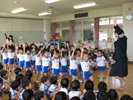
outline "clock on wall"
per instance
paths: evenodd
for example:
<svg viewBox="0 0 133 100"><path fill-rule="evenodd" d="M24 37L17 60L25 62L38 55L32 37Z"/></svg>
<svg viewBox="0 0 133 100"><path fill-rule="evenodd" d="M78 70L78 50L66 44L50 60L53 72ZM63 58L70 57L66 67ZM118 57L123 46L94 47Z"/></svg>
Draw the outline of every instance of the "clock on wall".
<svg viewBox="0 0 133 100"><path fill-rule="evenodd" d="M126 17L127 20L129 21L133 19L133 15L131 14L127 14Z"/></svg>

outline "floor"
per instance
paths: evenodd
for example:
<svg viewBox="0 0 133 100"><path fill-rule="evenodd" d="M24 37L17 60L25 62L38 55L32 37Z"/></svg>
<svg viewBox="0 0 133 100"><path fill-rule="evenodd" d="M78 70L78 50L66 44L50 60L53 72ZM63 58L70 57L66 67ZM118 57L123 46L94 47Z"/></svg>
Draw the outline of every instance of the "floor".
<svg viewBox="0 0 133 100"><path fill-rule="evenodd" d="M94 86L95 84L94 89L97 90L97 86L100 81L103 81L107 83L108 89L108 90L112 88L116 88L120 86L118 85L120 85L118 80L111 77L109 77L109 73L111 68L107 69L106 69L104 73L106 75L106 79L98 78L96 77L101 73L98 71L94 71L93 78L94 76ZM129 72L128 76L125 78L127 81L127 82L126 86L125 91L117 91L119 95L119 99L122 95L127 94L128 94L133 97L133 64L129 64L128 70ZM4 99L4 100L8 100L8 95L3 94L5 95L3 95ZM83 85L81 83L81 89L83 89ZM12 74L12 80L14 75L15 74ZM35 79L35 74L33 76Z"/></svg>

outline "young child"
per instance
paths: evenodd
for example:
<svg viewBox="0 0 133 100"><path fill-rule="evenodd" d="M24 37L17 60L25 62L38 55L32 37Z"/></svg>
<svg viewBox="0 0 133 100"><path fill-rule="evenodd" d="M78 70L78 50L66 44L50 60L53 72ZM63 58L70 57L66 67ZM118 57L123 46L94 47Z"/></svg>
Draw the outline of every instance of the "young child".
<svg viewBox="0 0 133 100"><path fill-rule="evenodd" d="M60 51L56 50L55 49L54 54L52 58L52 74L53 76L57 76L60 72L59 63L59 52Z"/></svg>
<svg viewBox="0 0 133 100"><path fill-rule="evenodd" d="M80 83L84 83L83 82L81 79L81 71L82 71L80 59L81 51L78 47L78 49L76 49L77 55L76 62L77 60L78 69L77 67L78 71L77 69L78 76L78 79Z"/></svg>
<svg viewBox="0 0 133 100"><path fill-rule="evenodd" d="M94 91L94 84L91 80L87 80L85 84L85 88L84 86L85 90L84 88L83 93L84 94L88 91Z"/></svg>
<svg viewBox="0 0 133 100"><path fill-rule="evenodd" d="M114 89L110 89L108 92L108 99L111 100L118 100L119 98L118 99L118 94L116 90ZM126 100L128 99L124 99L122 100ZM129 100L130 100L130 99L129 98ZM132 99L131 98L131 100L132 100Z"/></svg>
<svg viewBox="0 0 133 100"><path fill-rule="evenodd" d="M97 56L95 55L93 55L92 68L93 70L97 70L96 65L96 60Z"/></svg>
<svg viewBox="0 0 133 100"><path fill-rule="evenodd" d="M81 100L97 100L95 95L93 91L87 91L84 95L83 99Z"/></svg>
<svg viewBox="0 0 133 100"><path fill-rule="evenodd" d="M43 76L48 76L49 71L50 67L50 63L49 52L47 49L44 50L44 54L41 58L41 55L40 57L42 64L42 70Z"/></svg>
<svg viewBox="0 0 133 100"><path fill-rule="evenodd" d="M32 48L31 58L32 70L34 74L36 72L35 67L35 61L36 55L35 57L36 53L36 49L34 48Z"/></svg>
<svg viewBox="0 0 133 100"><path fill-rule="evenodd" d="M17 75L22 73L22 72L21 68L17 68L14 70L15 74L14 78L15 80Z"/></svg>
<svg viewBox="0 0 133 100"><path fill-rule="evenodd" d="M42 84L43 85L41 85L39 90L46 93L49 85L48 78L47 76L43 76L41 80Z"/></svg>
<svg viewBox="0 0 133 100"><path fill-rule="evenodd" d="M65 78L61 80L61 86L60 91L61 91L65 92L68 97L68 88L67 90L69 83L69 82L68 78Z"/></svg>
<svg viewBox="0 0 133 100"><path fill-rule="evenodd" d="M109 60L110 64L111 64L114 54L115 53L111 52L109 58Z"/></svg>
<svg viewBox="0 0 133 100"><path fill-rule="evenodd" d="M106 60L104 56L102 55L102 51L100 49L98 52L97 60L96 58L97 64L97 69L98 71L102 71L102 73L101 73L103 78L107 78L106 77L103 73L104 70L105 72L105 60ZM98 75L98 78L100 78L100 75Z"/></svg>
<svg viewBox="0 0 133 100"><path fill-rule="evenodd" d="M19 60L19 66L21 69L23 73L24 70L24 59L23 48L21 47L19 47L19 52L18 56Z"/></svg>
<svg viewBox="0 0 133 100"><path fill-rule="evenodd" d="M9 70L8 67L7 63L8 65L8 59L7 46L5 45L4 44L1 51L2 59L5 70Z"/></svg>
<svg viewBox="0 0 133 100"><path fill-rule="evenodd" d="M33 100L33 90L32 89L29 89L25 90L22 96L23 98L23 100Z"/></svg>
<svg viewBox="0 0 133 100"><path fill-rule="evenodd" d="M77 53L74 51L76 50L72 51L71 51L70 55L71 55L70 61L69 74L72 78L72 81L76 80L77 70L77 62L76 64Z"/></svg>
<svg viewBox="0 0 133 100"><path fill-rule="evenodd" d="M47 98L44 93L45 92L39 91L38 92L37 91L33 97L34 97L34 100L47 100Z"/></svg>
<svg viewBox="0 0 133 100"><path fill-rule="evenodd" d="M72 99L70 98L77 96L75 97L80 97L81 100L82 100L82 91L78 90L80 89L80 82L78 80L74 80L71 84L70 86L72 90L69 92L69 99Z"/></svg>
<svg viewBox="0 0 133 100"><path fill-rule="evenodd" d="M86 80L91 79L89 80L93 81L93 78L89 70L90 70L90 65L89 67L90 62L89 64L89 58L88 53L85 53L83 48L81 48L81 61L82 73L82 77L84 81L84 86L86 81Z"/></svg>
<svg viewBox="0 0 133 100"><path fill-rule="evenodd" d="M98 56L98 48L95 48L94 53L94 54Z"/></svg>
<svg viewBox="0 0 133 100"><path fill-rule="evenodd" d="M106 91L100 91L97 95L97 100L108 100L108 96Z"/></svg>

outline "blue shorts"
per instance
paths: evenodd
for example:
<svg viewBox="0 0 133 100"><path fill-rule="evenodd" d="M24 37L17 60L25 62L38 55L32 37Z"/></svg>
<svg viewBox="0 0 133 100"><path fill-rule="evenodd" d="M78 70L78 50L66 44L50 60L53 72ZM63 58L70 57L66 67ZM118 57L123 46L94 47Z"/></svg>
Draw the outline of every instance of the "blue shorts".
<svg viewBox="0 0 133 100"><path fill-rule="evenodd" d="M105 66L97 66L97 70L105 71L103 70L105 70Z"/></svg>
<svg viewBox="0 0 133 100"><path fill-rule="evenodd" d="M19 61L19 67L23 67L24 65L24 61Z"/></svg>
<svg viewBox="0 0 133 100"><path fill-rule="evenodd" d="M14 58L12 59L8 59L9 64L14 64Z"/></svg>
<svg viewBox="0 0 133 100"><path fill-rule="evenodd" d="M67 66L61 66L61 70L59 70L63 73L67 73L68 71Z"/></svg>
<svg viewBox="0 0 133 100"><path fill-rule="evenodd" d="M70 66L70 60L68 60L68 66Z"/></svg>
<svg viewBox="0 0 133 100"><path fill-rule="evenodd" d="M24 64L25 69L26 68L30 68L31 66L31 62L29 61L25 61Z"/></svg>
<svg viewBox="0 0 133 100"><path fill-rule="evenodd" d="M3 64L7 64L8 63L8 59L3 59Z"/></svg>
<svg viewBox="0 0 133 100"><path fill-rule="evenodd" d="M91 75L92 74L88 71L84 72L86 71L82 71L82 74L81 72L83 80L88 80Z"/></svg>
<svg viewBox="0 0 133 100"><path fill-rule="evenodd" d="M78 71L82 71L81 64L78 64Z"/></svg>
<svg viewBox="0 0 133 100"><path fill-rule="evenodd" d="M77 70L75 69L69 69L69 75L72 76L76 76L77 74Z"/></svg>
<svg viewBox="0 0 133 100"><path fill-rule="evenodd" d="M60 73L60 69L58 69L52 68L52 75L58 75Z"/></svg>
<svg viewBox="0 0 133 100"><path fill-rule="evenodd" d="M31 61L32 65L35 65L35 60L33 60Z"/></svg>
<svg viewBox="0 0 133 100"><path fill-rule="evenodd" d="M50 66L42 66L42 73L48 73L49 72L48 67Z"/></svg>
<svg viewBox="0 0 133 100"><path fill-rule="evenodd" d="M35 66L36 70L37 71L41 71L42 70L42 66L41 65L37 65Z"/></svg>

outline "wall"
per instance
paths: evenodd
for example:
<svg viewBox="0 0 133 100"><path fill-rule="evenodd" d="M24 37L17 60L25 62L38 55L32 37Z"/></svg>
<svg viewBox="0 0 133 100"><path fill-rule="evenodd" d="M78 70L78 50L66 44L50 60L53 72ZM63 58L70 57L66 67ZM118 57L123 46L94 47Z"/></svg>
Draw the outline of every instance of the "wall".
<svg viewBox="0 0 133 100"><path fill-rule="evenodd" d="M27 42L31 42L33 41L38 42L43 40L44 39L43 36L44 32L43 27L43 20L35 19L24 19L8 18L0 18L0 44L3 44L5 42L5 38L3 32L3 30L6 30L7 31L7 35L12 34L14 37L14 41L17 42L19 41L19 36L22 36L23 37L23 41Z"/></svg>
<svg viewBox="0 0 133 100"><path fill-rule="evenodd" d="M124 20L123 28L126 36L127 36L128 40L128 47L127 52L129 61L133 61L133 20L129 21L126 20L126 15L130 13L131 14L133 14L133 3L126 3L128 4L123 4L122 9ZM129 7L131 10L132 11L128 11Z"/></svg>

